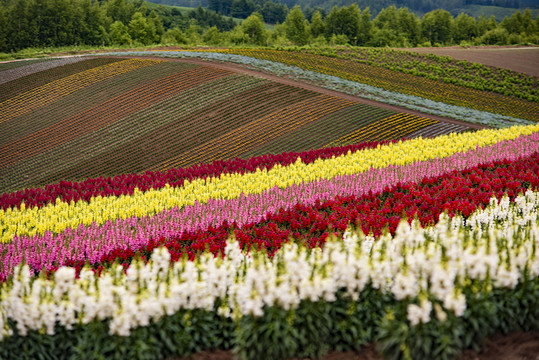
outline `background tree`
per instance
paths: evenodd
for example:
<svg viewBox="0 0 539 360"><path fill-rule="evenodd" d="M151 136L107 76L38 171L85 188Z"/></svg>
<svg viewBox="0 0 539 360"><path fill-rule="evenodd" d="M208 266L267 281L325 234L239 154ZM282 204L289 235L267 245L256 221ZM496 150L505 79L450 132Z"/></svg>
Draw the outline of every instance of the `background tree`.
<svg viewBox="0 0 539 360"><path fill-rule="evenodd" d="M285 4L275 3L271 1L266 1L261 8L260 12L266 22L272 24L282 23L284 22L289 11L288 7Z"/></svg>
<svg viewBox="0 0 539 360"><path fill-rule="evenodd" d="M421 23L422 35L432 44L442 44L450 42L453 29L453 18L448 11L442 9L438 9L428 13L423 16Z"/></svg>
<svg viewBox="0 0 539 360"><path fill-rule="evenodd" d="M477 24L476 19L464 13L460 13L455 20L455 27L453 37L455 41L459 43L462 41L471 41L478 35Z"/></svg>
<svg viewBox="0 0 539 360"><path fill-rule="evenodd" d="M306 20L299 6L295 6L289 13L284 23L285 27L286 33L287 38L293 43L301 46L307 44L309 40L308 21L306 24Z"/></svg>
<svg viewBox="0 0 539 360"><path fill-rule="evenodd" d="M326 18L326 35L329 39L334 35L345 35L352 44L357 44L360 30L360 17L361 13L357 5L354 4L348 7L343 7L339 8L334 6Z"/></svg>
<svg viewBox="0 0 539 360"><path fill-rule="evenodd" d="M6 9L1 6L0 7L0 52L6 52L9 50L8 35L8 22L7 9Z"/></svg>
<svg viewBox="0 0 539 360"><path fill-rule="evenodd" d="M311 25L310 24L311 35L313 38L317 38L325 33L325 28L326 30L325 24L322 18L322 15L320 11L315 11L312 16Z"/></svg>
<svg viewBox="0 0 539 360"><path fill-rule="evenodd" d="M175 28L168 29L165 33L162 38L162 42L166 45L173 44L183 44L187 43L187 39L183 33L178 27L173 27Z"/></svg>
<svg viewBox="0 0 539 360"><path fill-rule="evenodd" d="M218 30L216 26L212 26L212 27L207 29L202 35L202 40L203 40L205 44L212 45L218 45L221 43L222 39L222 35L220 31Z"/></svg>
<svg viewBox="0 0 539 360"><path fill-rule="evenodd" d="M410 45L414 46L418 45L421 37L421 33L420 20L416 15L408 10L405 6L404 8L398 8L397 15L398 31L399 35L403 40L403 45L406 46Z"/></svg>
<svg viewBox="0 0 539 360"><path fill-rule="evenodd" d="M352 38L353 44L356 45L367 45L370 40L371 40L372 36L372 32L373 26L371 20L371 16L369 6L361 12L359 19L359 29L357 37L357 40ZM355 7L355 4L351 5Z"/></svg>
<svg viewBox="0 0 539 360"><path fill-rule="evenodd" d="M151 43L151 40L155 34L152 34L149 26L147 21L140 12L136 12L133 16L132 20L129 23L128 28L128 32L132 40L141 44L146 45Z"/></svg>
<svg viewBox="0 0 539 360"><path fill-rule="evenodd" d="M233 0L231 7L230 13L230 17L231 16L244 19L246 18L254 12L256 11L256 6L253 0Z"/></svg>
<svg viewBox="0 0 539 360"><path fill-rule="evenodd" d="M131 36L130 36L128 31L128 27L120 21L115 21L110 28L110 39L113 44L124 45L130 45L132 42Z"/></svg>
<svg viewBox="0 0 539 360"><path fill-rule="evenodd" d="M217 13L225 15L229 15L230 14L233 0L208 0L208 3L207 8L216 12Z"/></svg>
<svg viewBox="0 0 539 360"><path fill-rule="evenodd" d="M267 35L262 15L258 12L254 12L242 22L241 26L243 33L247 35L250 43L258 45L266 45Z"/></svg>

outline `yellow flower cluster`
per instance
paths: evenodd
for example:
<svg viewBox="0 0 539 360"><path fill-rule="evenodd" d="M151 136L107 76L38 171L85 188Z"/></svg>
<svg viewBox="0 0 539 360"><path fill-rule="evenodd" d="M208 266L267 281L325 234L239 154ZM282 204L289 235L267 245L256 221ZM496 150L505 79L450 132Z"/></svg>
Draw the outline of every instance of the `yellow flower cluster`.
<svg viewBox="0 0 539 360"><path fill-rule="evenodd" d="M335 143L342 144L351 144L366 141L373 139L382 140L399 139L415 131L436 123L437 121L430 119L403 113L399 113L362 127L336 140Z"/></svg>
<svg viewBox="0 0 539 360"><path fill-rule="evenodd" d="M363 172L373 168L381 168L391 165L402 165L437 158L442 158L479 147L491 145L500 141L513 139L539 131L539 125L519 126L497 130L488 129L472 133L452 134L431 139L414 139L364 150L329 159L319 160L309 164L302 163L300 159L295 163L285 167L276 166L270 170L258 170L252 173L240 174L223 174L218 177L185 181L184 186L175 188L168 186L158 190L153 189L145 192L137 191L131 196L94 197L88 202L66 203L60 200L41 208L0 210L0 235L3 242L8 242L16 235L29 235L42 234L46 231L57 233L69 227L74 228L81 224L88 225L94 222L102 224L109 220L138 216L153 215L167 209L195 204L193 202L205 203L210 199L232 199L244 194L260 193L275 186L283 188L296 184L323 179L330 179L338 175L345 175Z"/></svg>
<svg viewBox="0 0 539 360"><path fill-rule="evenodd" d="M80 72L51 82L20 94L4 101L0 103L0 123L24 114L51 103L76 91L103 80L140 68L162 62L158 60L138 59L129 59L104 65Z"/></svg>
<svg viewBox="0 0 539 360"><path fill-rule="evenodd" d="M174 167L186 167L202 163L209 163L216 160L235 158L263 144L320 118L355 104L354 102L327 95L321 95L305 100L278 110L228 132L187 152L170 159L154 168L155 170L164 171Z"/></svg>

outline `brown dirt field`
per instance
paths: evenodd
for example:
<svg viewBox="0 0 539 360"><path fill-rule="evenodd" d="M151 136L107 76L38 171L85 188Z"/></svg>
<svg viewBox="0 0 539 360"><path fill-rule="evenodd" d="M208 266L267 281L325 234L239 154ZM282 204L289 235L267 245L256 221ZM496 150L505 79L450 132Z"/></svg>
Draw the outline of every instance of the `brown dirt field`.
<svg viewBox="0 0 539 360"><path fill-rule="evenodd" d="M400 49L420 53L428 53L438 55L449 56L455 59L481 63L487 65L504 68L534 76L539 77L539 47L514 47L486 46L484 47L476 47L464 48L460 47L422 48L406 48Z"/></svg>
<svg viewBox="0 0 539 360"><path fill-rule="evenodd" d="M539 360L539 332L514 332L506 335L498 334L488 339L480 351L466 350L457 360ZM378 353L373 345L369 345L360 352L331 352L322 357L322 360L383 360L383 357ZM234 356L231 351L224 351L207 351L198 353L188 358L178 358L173 360L234 360Z"/></svg>

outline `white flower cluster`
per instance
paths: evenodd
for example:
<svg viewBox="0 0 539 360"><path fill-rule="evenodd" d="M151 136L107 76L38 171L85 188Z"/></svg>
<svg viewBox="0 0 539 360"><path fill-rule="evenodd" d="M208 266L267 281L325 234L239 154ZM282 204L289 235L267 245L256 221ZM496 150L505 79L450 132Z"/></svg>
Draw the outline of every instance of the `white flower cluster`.
<svg viewBox="0 0 539 360"><path fill-rule="evenodd" d="M440 102L417 96L400 93L330 75L325 74L282 63L259 59L241 55L207 52L185 51L127 51L129 52L105 53L100 55L121 56L148 56L176 57L185 58L190 57L237 63L246 65L281 76L290 76L294 78L312 81L326 88L339 91L384 103L400 106L430 114L453 118L471 123L477 123L495 127L509 127L517 124L524 125L535 124L532 121L513 117Z"/></svg>
<svg viewBox="0 0 539 360"><path fill-rule="evenodd" d="M486 209L478 211L466 220L442 215L434 227L423 229L414 220L410 226L405 220L400 224L395 236L384 235L375 241L349 229L341 239L329 239L323 249L307 249L294 243L286 243L271 259L259 252L244 253L235 240L228 241L223 258L205 253L193 261L185 260L170 264L170 255L165 248L156 249L148 264L135 260L126 271L117 265L97 276L89 269L83 269L77 280L73 268L61 267L51 280L31 277L27 266L20 267L12 281L0 285L0 339L11 334L7 326L8 317L15 321L18 333L24 336L30 330L40 330L53 335L56 322L70 330L77 323L84 324L94 320L111 319L110 333L127 336L133 328L147 325L165 315L171 315L182 309L204 309L212 312L219 303L219 315L236 318L245 315L262 316L265 306L279 306L286 309L295 308L303 300L333 302L339 290L356 300L368 283L383 292L393 294L396 300L408 302L408 319L412 325L430 321L433 308L438 319L445 319L449 311L461 317L467 308L463 288L472 281L486 281L495 287L514 288L524 275L534 278L539 275L539 193L529 191L512 202L505 198L500 201L493 200Z"/></svg>

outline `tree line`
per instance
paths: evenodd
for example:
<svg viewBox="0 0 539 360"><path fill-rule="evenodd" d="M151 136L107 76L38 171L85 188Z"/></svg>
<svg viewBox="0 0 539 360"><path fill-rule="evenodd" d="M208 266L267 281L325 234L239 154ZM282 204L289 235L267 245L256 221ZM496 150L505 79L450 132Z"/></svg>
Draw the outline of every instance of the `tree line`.
<svg viewBox="0 0 539 360"><path fill-rule="evenodd" d="M373 17L368 7L362 10L355 4L339 7L335 6L328 12L318 9L308 13L296 5L290 10L285 6L282 21L268 21L262 12L254 11L239 23L212 10L200 7L184 13L173 7L157 6L150 10L146 2L139 0L0 0L0 52L7 52L32 47L50 47L88 45L92 46L121 45L135 46L157 44L174 45L178 44L193 45L262 45L266 46L307 45L321 46L326 45L384 46L400 47L415 46L502 44L539 44L539 15L534 19L529 10L515 13L499 22L492 17L481 16L477 18L462 13L455 17L443 9L433 10L420 17L404 7L388 6ZM276 22L276 26L268 27L267 22Z"/></svg>

